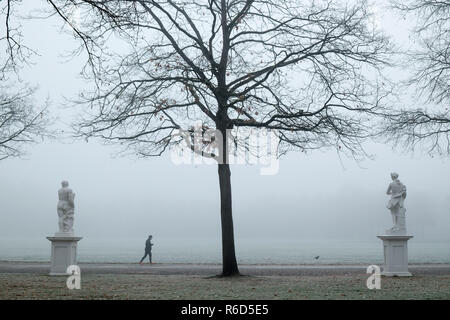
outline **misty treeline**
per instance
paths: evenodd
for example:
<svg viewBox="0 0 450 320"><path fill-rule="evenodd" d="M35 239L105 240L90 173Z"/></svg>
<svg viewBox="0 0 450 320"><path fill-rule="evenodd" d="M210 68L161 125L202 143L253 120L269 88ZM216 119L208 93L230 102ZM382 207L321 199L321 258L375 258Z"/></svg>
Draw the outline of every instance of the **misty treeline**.
<svg viewBox="0 0 450 320"><path fill-rule="evenodd" d="M418 26L412 35L419 44L419 52L404 52L404 60L417 67L408 83L392 83L386 76L386 70L395 67L392 58L394 49L388 38L374 22L370 3L366 1L240 0L165 1L135 0L124 1L48 0L48 15L59 18L62 24L69 26L80 45L72 51L87 57L83 74L92 84L92 88L81 93L74 103L81 110L79 119L74 120L75 136L86 139L95 138L122 145L133 154L144 157L159 156L171 147L191 141L178 134L193 135L193 123L201 120L202 130L215 129L219 131L221 141L208 140L192 151L217 159L221 202L223 276L239 275L234 246L232 207L231 174L228 159L228 145L232 143L250 149L249 142L239 138L238 132L245 129L277 130L280 141L278 155L294 150L330 148L358 159L366 155L361 143L371 137L382 137L410 147L424 141L431 151L450 152L448 134L450 117L448 113L449 83L449 1L413 1L391 4L402 14L415 17ZM47 118L46 110L32 104L33 89L22 89L0 84L0 147L15 151L14 143L30 142L46 133L44 124ZM14 7L21 5L19 0L2 0L0 4L2 55L1 83L6 83L10 74L18 75L20 67L31 59L33 52L21 35L21 21L14 13ZM398 86L413 86L430 108L416 108L392 102ZM27 115L11 118L7 112ZM21 153L11 151L6 155L17 155Z"/></svg>

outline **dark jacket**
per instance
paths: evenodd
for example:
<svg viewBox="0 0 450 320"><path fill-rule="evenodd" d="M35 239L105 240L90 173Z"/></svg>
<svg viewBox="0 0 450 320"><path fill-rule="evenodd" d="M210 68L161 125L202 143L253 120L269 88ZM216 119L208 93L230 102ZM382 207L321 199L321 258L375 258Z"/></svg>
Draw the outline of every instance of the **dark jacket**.
<svg viewBox="0 0 450 320"><path fill-rule="evenodd" d="M145 245L145 250L147 251L151 251L153 244L152 244L150 239L147 239Z"/></svg>

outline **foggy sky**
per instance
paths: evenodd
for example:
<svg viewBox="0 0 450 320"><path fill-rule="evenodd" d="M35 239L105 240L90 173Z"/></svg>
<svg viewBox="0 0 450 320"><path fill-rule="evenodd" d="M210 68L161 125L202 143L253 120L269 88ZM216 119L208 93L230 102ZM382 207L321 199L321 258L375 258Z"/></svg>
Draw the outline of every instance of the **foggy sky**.
<svg viewBox="0 0 450 320"><path fill-rule="evenodd" d="M171 162L169 154L159 158L137 159L112 156L121 148L103 145L97 141L73 141L69 139L48 140L27 148L28 156L18 159L9 159L0 162L0 237L18 236L45 237L57 230L57 191L62 180L68 180L75 193L75 232L85 237L144 237L151 232L156 237L220 237L220 204L217 166L176 166ZM259 176L259 166L232 166L233 212L236 238L327 238L367 240L391 226L391 218L386 206L388 199L386 192L390 179L390 172L396 171L409 191L406 201L408 230L419 240L437 240L450 241L450 158L432 158L420 153L406 154L387 145L368 143L365 149L376 158L358 164L351 159L340 159L334 151L317 151L309 154L293 153L280 159L280 172L274 176ZM60 56L78 45L68 33L61 33L61 24L57 19L44 20L30 20L25 23L23 32L26 43L41 55L34 58L34 65L24 68L20 76L29 83L39 85L36 101L42 103L47 96L51 98L53 115L58 117L54 127L66 131L77 110L62 108L64 97L72 98L86 85L78 74L84 62L84 55L68 61ZM380 9L378 22L399 44L408 46L408 30L410 23ZM403 74L397 69L392 71L392 79L402 78ZM23 2L22 6L25 13L34 4Z"/></svg>

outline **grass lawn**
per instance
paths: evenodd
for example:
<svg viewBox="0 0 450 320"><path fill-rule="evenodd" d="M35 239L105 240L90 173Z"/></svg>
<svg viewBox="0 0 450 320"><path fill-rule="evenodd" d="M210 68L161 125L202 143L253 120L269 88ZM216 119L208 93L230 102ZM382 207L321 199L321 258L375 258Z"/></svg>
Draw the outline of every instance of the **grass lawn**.
<svg viewBox="0 0 450 320"><path fill-rule="evenodd" d="M310 276L248 276L229 279L182 275L92 274L82 275L81 290L69 290L66 286L66 277L52 277L44 275L21 273L2 273L0 277L0 299L190 299L293 299L297 300L302 299L450 299L450 276L435 275L419 276L403 278L382 278L380 290L370 290L365 286L368 275Z"/></svg>

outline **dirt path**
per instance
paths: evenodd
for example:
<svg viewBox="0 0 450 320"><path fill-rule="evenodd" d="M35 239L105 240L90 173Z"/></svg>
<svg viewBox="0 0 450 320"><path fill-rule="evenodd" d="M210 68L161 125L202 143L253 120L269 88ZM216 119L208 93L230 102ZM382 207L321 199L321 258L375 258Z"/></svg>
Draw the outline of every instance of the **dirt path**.
<svg viewBox="0 0 450 320"><path fill-rule="evenodd" d="M221 269L221 265L209 264L145 264L141 265L137 264L109 263L80 263L79 265L83 274L140 274L163 275L197 275L201 276L216 275L220 273ZM240 265L240 270L242 274L256 276L321 276L326 275L330 276L345 275L366 275L366 265ZM10 262L0 261L0 273L22 273L45 274L49 272L50 267L49 263L35 262ZM450 264L424 264L420 265L409 265L410 272L416 275L450 275Z"/></svg>

